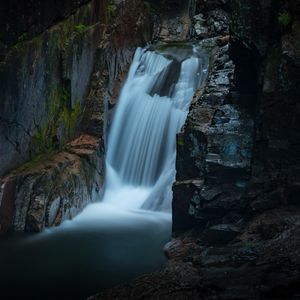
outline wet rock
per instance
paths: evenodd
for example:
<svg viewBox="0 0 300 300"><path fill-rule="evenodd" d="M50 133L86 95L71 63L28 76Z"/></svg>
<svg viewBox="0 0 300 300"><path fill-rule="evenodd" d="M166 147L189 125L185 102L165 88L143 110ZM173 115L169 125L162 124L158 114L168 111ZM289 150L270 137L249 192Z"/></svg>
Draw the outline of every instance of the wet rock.
<svg viewBox="0 0 300 300"><path fill-rule="evenodd" d="M221 35L225 35L229 34L229 14L223 10L219 9L218 9L208 12L207 23L210 29L210 32L213 32L214 34Z"/></svg>
<svg viewBox="0 0 300 300"><path fill-rule="evenodd" d="M185 238L181 239L173 239L164 246L163 250L168 259L177 260L183 260L185 256L187 256L189 252L193 251L192 250L195 246L195 242L193 239L189 238Z"/></svg>
<svg viewBox="0 0 300 300"><path fill-rule="evenodd" d="M206 221L201 219L196 220L190 213L189 215L190 204L191 198L195 203L196 207L200 205L199 194L204 182L203 180L199 179L192 180L184 181L180 182L176 182L173 188L173 197L172 208L173 212L172 216L173 220L173 231L177 232L185 230L195 226L202 228L206 225Z"/></svg>
<svg viewBox="0 0 300 300"><path fill-rule="evenodd" d="M202 241L210 245L218 245L225 244L231 241L237 236L239 232L238 228L232 225L228 224L218 224L209 228L204 231L202 237Z"/></svg>
<svg viewBox="0 0 300 300"><path fill-rule="evenodd" d="M68 141L76 137L81 130L94 135L102 135L105 126L104 119L105 102L112 96L115 84L121 73L125 72L127 66L131 59L136 44L147 40L150 36L146 7L140 1L129 1L124 7L122 3L117 8L113 21L115 25L108 30L106 5L103 1L93 0L87 4L79 6L85 2L80 1L67 13L66 18L60 24L47 24L47 29L35 38L22 39L13 47L6 51L5 59L0 63L0 88L2 92L0 103L0 141L2 146L0 150L0 176L6 174L11 170L29 160L37 154L60 147ZM44 5L48 5L47 0Z"/></svg>
<svg viewBox="0 0 300 300"><path fill-rule="evenodd" d="M247 207L248 200L243 199L250 177L250 168L252 156L254 125L253 116L241 107L240 99L236 99L235 103L228 101L235 88L235 65L230 58L228 39L229 18L227 12L211 7L211 10L203 9L203 13L195 16L194 21L204 27L210 26L211 34L219 37L213 38L205 38L200 42L205 46L210 45L212 53L209 76L203 92L198 96L196 101L192 103L184 131L180 136L183 142L177 145L177 173L176 177L178 181L196 178L200 175L204 180L204 186L199 190L189 193L186 186L181 186L183 194L190 198L189 214L202 222L212 224L222 223L226 220L235 223L241 219L241 211ZM199 150L199 144L202 149L197 156L202 159L195 160L191 159L195 151ZM180 186L176 186L176 195L180 194ZM179 216L174 219L175 224L179 220ZM185 199L185 209L188 203ZM240 97L240 94L236 93L236 97ZM192 132L193 138L189 138ZM190 166L188 168L180 166Z"/></svg>

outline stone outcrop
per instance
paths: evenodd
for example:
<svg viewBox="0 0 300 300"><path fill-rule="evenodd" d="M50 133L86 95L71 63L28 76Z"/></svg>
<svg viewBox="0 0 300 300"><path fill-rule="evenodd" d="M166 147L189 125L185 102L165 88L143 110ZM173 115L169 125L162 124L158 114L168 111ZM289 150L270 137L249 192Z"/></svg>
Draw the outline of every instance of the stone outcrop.
<svg viewBox="0 0 300 300"><path fill-rule="evenodd" d="M297 200L299 182L295 174L299 174L299 137L297 131L300 119L297 105L299 98L299 53L297 38L299 27L298 17L299 9L298 2L289 2L283 5L273 2L258 1L254 6L253 1L229 1L206 2L198 1L198 13L193 17L194 29L194 38L213 47L210 72L206 88L196 95L191 107L184 131L178 138L177 173L177 181L174 187L174 231L184 229L197 225L204 229L220 224L241 226L251 215L284 205L297 204ZM232 29L229 37L229 24Z"/></svg>
<svg viewBox="0 0 300 300"><path fill-rule="evenodd" d="M1 144L0 153L0 175L4 175L8 171L30 159L36 154L52 148L74 137L80 125L80 115L84 108L84 98L88 88L90 76L93 70L95 52L104 32L105 19L102 19L105 14L99 12L98 8L104 10L100 1L93 1L83 6L67 19L57 24L30 40L21 40L8 50L0 65L0 87L1 91L0 110L0 140Z"/></svg>
<svg viewBox="0 0 300 300"><path fill-rule="evenodd" d="M0 180L0 233L11 231L40 232L46 227L56 226L66 219L70 219L80 212L84 206L90 202L92 197L101 187L103 176L103 163L99 145L100 141L98 138L88 135L82 135L65 146L65 150L56 154L44 155L33 160L24 165L9 175Z"/></svg>
<svg viewBox="0 0 300 300"><path fill-rule="evenodd" d="M20 40L29 40L41 33L59 21L65 19L76 12L79 7L90 1L91 0L78 0L54 1L47 1L39 0L35 1L17 0L10 1L1 3L0 9L1 13L0 28L0 60L4 56L8 49L18 42ZM103 9L108 2L102 0L103 7L98 9L104 10ZM97 13L95 10L95 16Z"/></svg>
<svg viewBox="0 0 300 300"><path fill-rule="evenodd" d="M241 220L241 214L244 204L242 197L249 181L254 131L254 121L250 111L241 104L235 85L235 63L230 59L229 36L229 13L218 6L212 7L205 4L197 8L202 12L194 17L194 39L200 39L203 47L211 49L210 70L205 88L198 91L193 100L183 132L179 135L177 143L177 172L174 190L173 210L177 211L177 203L187 203L179 212L174 214L173 227L175 231L186 229L192 224L203 229L220 224L235 223ZM188 220L186 224L181 216ZM198 28L203 28L200 33Z"/></svg>
<svg viewBox="0 0 300 300"><path fill-rule="evenodd" d="M299 16L300 12L300 1L288 1L283 5L274 3L268 7L271 20L276 24L266 27L269 31L267 49L268 51L261 56L262 63L259 72L259 103L257 115L256 137L254 147L251 180L251 185L248 192L251 213L262 212L277 207L293 204L299 204L299 183L300 165L299 136L300 114L298 109L300 96L300 46L298 42L300 30ZM251 35L250 40L254 44L262 44L263 36L257 42ZM264 21L260 20L260 25Z"/></svg>
<svg viewBox="0 0 300 300"><path fill-rule="evenodd" d="M15 45L10 47L0 65L0 88L2 92L0 104L0 173L1 177L0 210L1 234L10 231L39 231L48 226L55 226L67 218L72 218L93 198L93 194L100 190L104 176L105 133L110 120L109 113L116 99L120 84L126 73L136 46L142 44L151 37L150 22L147 6L140 0L117 1L111 2L93 0L83 5L84 1L79 2L63 15L65 19L58 23L47 23L33 39L19 39ZM51 195L53 188L55 192Z"/></svg>

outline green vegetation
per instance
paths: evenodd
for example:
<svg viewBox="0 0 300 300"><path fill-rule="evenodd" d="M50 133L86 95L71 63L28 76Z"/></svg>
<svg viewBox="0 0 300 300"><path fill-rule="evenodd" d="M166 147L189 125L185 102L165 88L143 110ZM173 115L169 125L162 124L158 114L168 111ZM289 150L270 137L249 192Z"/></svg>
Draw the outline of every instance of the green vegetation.
<svg viewBox="0 0 300 300"><path fill-rule="evenodd" d="M83 24L78 24L74 26L74 31L80 34L81 34L87 31L89 27Z"/></svg>
<svg viewBox="0 0 300 300"><path fill-rule="evenodd" d="M109 2L107 6L107 19L108 23L111 23L113 19L115 16L116 7L114 3L112 2L114 1L109 1Z"/></svg>
<svg viewBox="0 0 300 300"><path fill-rule="evenodd" d="M68 138L72 138L75 134L76 126L77 121L80 115L80 104L78 99L76 96L75 101L74 110L69 110L66 106L64 109L61 117L64 125L66 137Z"/></svg>
<svg viewBox="0 0 300 300"><path fill-rule="evenodd" d="M24 172L28 171L33 170L43 161L50 157L49 153L46 154L41 154L35 155L35 156L31 158L31 160L27 162L18 168L14 171L15 174L19 174L20 172Z"/></svg>
<svg viewBox="0 0 300 300"><path fill-rule="evenodd" d="M184 136L182 135L178 135L177 138L177 145L182 146L184 146Z"/></svg>
<svg viewBox="0 0 300 300"><path fill-rule="evenodd" d="M279 24L280 24L284 27L286 27L291 23L292 19L290 15L287 11L285 11L281 13L278 16L278 20Z"/></svg>
<svg viewBox="0 0 300 300"><path fill-rule="evenodd" d="M23 34L18 37L18 42L22 42L28 39L28 35L25 31Z"/></svg>
<svg viewBox="0 0 300 300"><path fill-rule="evenodd" d="M14 46L15 49L19 49L22 43L26 41L28 39L28 35L25 31L23 34L19 36L17 42Z"/></svg>
<svg viewBox="0 0 300 300"><path fill-rule="evenodd" d="M50 100L47 106L47 117L45 123L42 127L37 126L34 133L34 139L33 139L36 152L39 153L47 153L51 151L56 148L62 148L62 143L66 140L72 139L75 135L76 128L77 122L80 116L80 105L79 101L77 97L75 98L74 109L71 108L71 94L66 90L57 88L52 90L50 97ZM64 141L58 139L57 134L59 128L63 131Z"/></svg>

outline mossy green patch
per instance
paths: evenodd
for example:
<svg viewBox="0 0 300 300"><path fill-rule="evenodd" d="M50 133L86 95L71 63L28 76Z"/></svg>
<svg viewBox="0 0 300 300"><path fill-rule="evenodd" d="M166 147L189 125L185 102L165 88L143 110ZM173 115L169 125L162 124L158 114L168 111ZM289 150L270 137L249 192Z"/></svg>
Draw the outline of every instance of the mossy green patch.
<svg viewBox="0 0 300 300"><path fill-rule="evenodd" d="M175 48L176 49L187 49L191 47L191 45L185 42L169 42L159 45L155 50L158 52L164 52L169 49Z"/></svg>
<svg viewBox="0 0 300 300"><path fill-rule="evenodd" d="M18 37L18 42L22 42L28 39L28 35L25 31L23 34Z"/></svg>
<svg viewBox="0 0 300 300"><path fill-rule="evenodd" d="M111 23L114 18L116 14L116 7L113 1L109 1L107 5L106 14L106 18L108 23Z"/></svg>
<svg viewBox="0 0 300 300"><path fill-rule="evenodd" d="M28 34L25 32L18 37L18 41L17 42L14 46L15 49L20 49L23 42L26 42L24 41L28 40Z"/></svg>
<svg viewBox="0 0 300 300"><path fill-rule="evenodd" d="M74 109L71 108L71 95L67 90L59 88L54 88L51 92L47 107L47 117L43 125L44 126L37 126L34 133L34 147L37 153L46 153L56 148L61 148L65 141L72 139L75 135L77 122L80 116L80 105L79 101L77 97L75 98ZM58 137L58 131L60 127L63 132L63 136Z"/></svg>
<svg viewBox="0 0 300 300"><path fill-rule="evenodd" d="M66 136L68 139L73 137L75 135L76 125L80 115L80 104L78 99L76 96L75 101L74 109L72 110L71 110L66 107L64 109L62 113L61 118L63 122Z"/></svg>
<svg viewBox="0 0 300 300"><path fill-rule="evenodd" d="M83 24L78 24L74 26L74 31L80 34L81 34L87 31L89 27Z"/></svg>
<svg viewBox="0 0 300 300"><path fill-rule="evenodd" d="M15 173L18 174L21 172L24 172L36 169L41 163L43 161L50 157L50 154L48 153L46 154L41 154L35 155L35 156L31 158L31 160L27 162L15 170Z"/></svg>
<svg viewBox="0 0 300 300"><path fill-rule="evenodd" d="M182 146L184 146L185 142L184 137L185 136L179 135L177 137L177 145Z"/></svg>
<svg viewBox="0 0 300 300"><path fill-rule="evenodd" d="M283 12L278 15L278 20L279 24L280 24L284 27L286 27L291 23L292 19L290 14L286 11Z"/></svg>

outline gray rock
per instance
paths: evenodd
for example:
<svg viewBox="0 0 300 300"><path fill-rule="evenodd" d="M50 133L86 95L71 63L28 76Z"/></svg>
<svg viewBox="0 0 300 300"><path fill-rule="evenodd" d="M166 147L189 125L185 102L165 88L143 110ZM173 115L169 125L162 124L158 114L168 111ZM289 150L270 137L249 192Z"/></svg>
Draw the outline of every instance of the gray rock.
<svg viewBox="0 0 300 300"><path fill-rule="evenodd" d="M225 244L231 241L236 237L239 232L238 228L232 225L228 224L219 224L211 227L205 230L203 233L202 239L203 241L212 245L218 245Z"/></svg>

